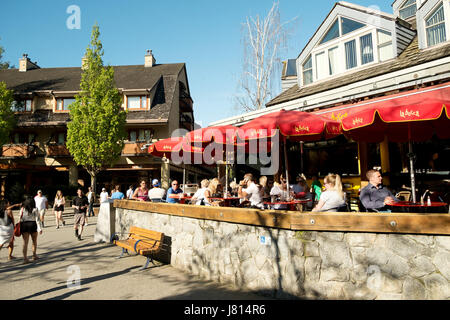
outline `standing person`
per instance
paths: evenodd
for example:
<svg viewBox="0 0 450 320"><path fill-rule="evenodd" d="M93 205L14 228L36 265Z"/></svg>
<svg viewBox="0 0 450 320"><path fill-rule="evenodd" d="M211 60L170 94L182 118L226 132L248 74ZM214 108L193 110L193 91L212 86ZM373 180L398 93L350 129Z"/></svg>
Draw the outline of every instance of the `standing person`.
<svg viewBox="0 0 450 320"><path fill-rule="evenodd" d="M78 188L77 193L77 197L75 197L73 201L72 208L74 208L74 221L75 237L79 239L77 240L82 240L81 235L83 231L83 227L85 223L86 213L89 204L86 195L85 197L81 188Z"/></svg>
<svg viewBox="0 0 450 320"><path fill-rule="evenodd" d="M95 197L94 193L92 189L92 187L88 187L88 191L87 196L89 204L89 206L87 216L94 216L93 205L94 205Z"/></svg>
<svg viewBox="0 0 450 320"><path fill-rule="evenodd" d="M111 195L111 198L109 199L113 200L116 199L120 200L124 199L125 196L124 195L120 190L120 185L116 185L114 190L113 191Z"/></svg>
<svg viewBox="0 0 450 320"><path fill-rule="evenodd" d="M131 185L130 184L129 188L126 193L126 197L127 199L131 199L133 195L134 189L133 191L133 186Z"/></svg>
<svg viewBox="0 0 450 320"><path fill-rule="evenodd" d="M345 192L344 194L340 176L337 174L328 174L324 179L325 191L321 195L320 200L312 211L331 212L338 211L340 207L345 206Z"/></svg>
<svg viewBox="0 0 450 320"><path fill-rule="evenodd" d="M141 180L140 183L140 185L134 192L131 199L142 201L148 201L148 192L149 192L146 181L145 180Z"/></svg>
<svg viewBox="0 0 450 320"><path fill-rule="evenodd" d="M9 251L8 260L15 259L12 255L14 247L14 227L15 223L13 214L11 209L16 206L20 206L20 204L12 205L10 206L8 200L0 200L0 250L4 245L8 245Z"/></svg>
<svg viewBox="0 0 450 320"><path fill-rule="evenodd" d="M46 210L47 208L48 210L48 201L46 197L44 196L43 195L41 190L38 190L37 194L34 198L35 203L37 208L39 212L40 219L42 223L42 227L44 227L44 218Z"/></svg>
<svg viewBox="0 0 450 320"><path fill-rule="evenodd" d="M177 180L173 180L170 188L168 189L167 194L167 202L170 203L179 203L180 200L175 198L171 198L170 195L172 195L183 194L183 190L180 188Z"/></svg>
<svg viewBox="0 0 450 320"><path fill-rule="evenodd" d="M22 204L20 215L20 226L23 239L23 251L24 263L28 263L30 262L27 257L27 249L30 236L31 236L33 244L32 247L33 256L33 260L37 260L38 256L36 255L37 249L37 239L38 233L42 235L42 222L39 211L36 207L35 201L31 197L27 197L25 201Z"/></svg>
<svg viewBox="0 0 450 320"><path fill-rule="evenodd" d="M154 179L153 178L152 183L153 188L148 191L148 197L151 201L160 202L165 198L166 194L166 190L162 188L161 189L161 185L158 179Z"/></svg>
<svg viewBox="0 0 450 320"><path fill-rule="evenodd" d="M386 207L391 203L398 200L382 183L382 177L379 171L374 169L367 171L366 176L369 181L368 185L361 190L360 195L360 199L362 204L366 210L370 210L378 212L392 212Z"/></svg>
<svg viewBox="0 0 450 320"><path fill-rule="evenodd" d="M109 203L109 196L107 191L106 188L102 188L102 192L100 194L100 204L105 203Z"/></svg>
<svg viewBox="0 0 450 320"><path fill-rule="evenodd" d="M55 212L56 225L56 229L59 229L59 221L61 221L62 225L65 226L65 222L63 218L62 219L62 214L64 210L65 203L65 199L63 195L61 190L58 190L55 197L53 208L54 214Z"/></svg>

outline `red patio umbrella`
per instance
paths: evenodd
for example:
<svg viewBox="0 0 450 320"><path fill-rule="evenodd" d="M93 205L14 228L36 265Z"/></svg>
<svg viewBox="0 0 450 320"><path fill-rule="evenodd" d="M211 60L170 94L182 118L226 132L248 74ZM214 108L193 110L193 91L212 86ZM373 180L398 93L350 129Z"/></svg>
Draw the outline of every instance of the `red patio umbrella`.
<svg viewBox="0 0 450 320"><path fill-rule="evenodd" d="M321 116L312 113L293 110L289 111L283 110L263 115L250 121L242 126L237 134L238 140L248 141L253 139L272 138L279 132L284 141L288 139L292 141L316 141L333 138L342 134L341 126L340 122ZM287 166L287 156L286 143L284 143L284 153L287 184L289 185Z"/></svg>
<svg viewBox="0 0 450 320"><path fill-rule="evenodd" d="M175 157L183 163L183 189L185 184L185 162L193 163L196 154L203 154L205 148L192 146L187 142L185 137L172 137L166 139L160 140L150 145L148 150L149 154L162 158L171 159Z"/></svg>
<svg viewBox="0 0 450 320"><path fill-rule="evenodd" d="M398 142L409 142L410 172L413 201L416 202L415 183L412 144L413 141L423 141L428 140L435 134L442 139L450 139L450 84L428 88L410 91L409 92L383 98L376 99L354 106L350 112L342 121L342 125L345 135L357 141L376 142L384 141L385 135L389 141Z"/></svg>

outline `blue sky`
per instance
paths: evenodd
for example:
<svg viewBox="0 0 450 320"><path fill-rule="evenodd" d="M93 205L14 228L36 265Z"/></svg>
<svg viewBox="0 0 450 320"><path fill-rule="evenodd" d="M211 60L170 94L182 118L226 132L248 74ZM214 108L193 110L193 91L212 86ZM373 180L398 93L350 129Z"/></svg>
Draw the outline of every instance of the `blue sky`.
<svg viewBox="0 0 450 320"><path fill-rule="evenodd" d="M62 0L44 1L27 0L15 1L2 1L0 15L0 44L5 50L3 60L8 61L17 67L19 58L25 53L41 67L73 67L81 65L81 59L89 43L92 27L97 22L99 26L104 50L104 63L111 65L128 65L143 64L146 50L152 49L158 63L186 63L189 84L194 104L195 121L206 127L211 122L240 113L234 108L233 97L238 94L237 82L240 75L243 56L241 27L247 16L265 16L272 6L273 0L230 0L226 1L204 0L167 0L163 1L147 0L133 0L127 1L107 0ZM296 18L285 59L296 58L316 30L332 8L335 2L327 0L304 1L298 0L279 0L279 5L281 20L286 21ZM71 15L65 11L71 4L80 7L81 17L80 29L67 29L66 22ZM353 0L349 2L365 6L377 5L383 12L392 13L392 0Z"/></svg>

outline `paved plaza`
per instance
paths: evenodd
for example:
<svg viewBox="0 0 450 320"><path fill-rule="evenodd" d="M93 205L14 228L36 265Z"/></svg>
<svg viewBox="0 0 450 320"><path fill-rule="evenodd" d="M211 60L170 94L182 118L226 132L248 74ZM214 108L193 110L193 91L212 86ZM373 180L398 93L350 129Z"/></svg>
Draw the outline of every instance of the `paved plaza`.
<svg viewBox="0 0 450 320"><path fill-rule="evenodd" d="M23 242L22 238L15 238L14 260L7 261L8 250L4 248L0 251L0 300L19 299L44 300L51 299L60 300L64 299L81 300L105 299L126 300L177 300L181 299L192 300L241 300L268 299L262 296L236 290L231 287L200 279L184 273L169 265L156 262L156 266L150 264L146 270L139 270L147 260L142 256L129 255L117 260L122 248L109 244L93 242L97 217L89 217L89 223L82 235L83 241L77 240L74 235L73 224L73 215L69 212L65 213L66 226L56 230L53 212L47 211L43 234L38 237L38 248L37 253L40 259L24 265L22 252ZM32 258L30 239L27 257ZM18 217L18 210L14 215Z"/></svg>

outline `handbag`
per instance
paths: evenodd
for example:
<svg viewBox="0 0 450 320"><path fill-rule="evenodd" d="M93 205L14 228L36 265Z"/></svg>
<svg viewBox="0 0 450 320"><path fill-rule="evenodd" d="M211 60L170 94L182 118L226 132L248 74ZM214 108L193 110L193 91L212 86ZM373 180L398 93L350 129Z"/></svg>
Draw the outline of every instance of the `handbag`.
<svg viewBox="0 0 450 320"><path fill-rule="evenodd" d="M21 210L21 214L19 220L19 222L15 224L14 229L14 236L16 237L20 237L22 233L21 232L21 221L20 221L22 217L23 213L23 207Z"/></svg>
<svg viewBox="0 0 450 320"><path fill-rule="evenodd" d="M16 237L20 237L21 235L21 223L19 220L19 222L15 224L14 231L14 236Z"/></svg>

